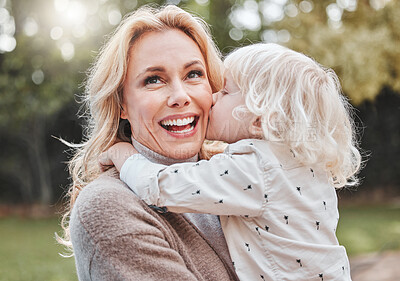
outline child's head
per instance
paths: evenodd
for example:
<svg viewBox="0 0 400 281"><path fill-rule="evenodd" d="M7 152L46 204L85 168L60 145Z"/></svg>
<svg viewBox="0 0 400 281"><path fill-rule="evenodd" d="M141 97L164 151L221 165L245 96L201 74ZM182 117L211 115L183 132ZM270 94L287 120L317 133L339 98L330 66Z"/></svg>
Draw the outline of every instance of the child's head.
<svg viewBox="0 0 400 281"><path fill-rule="evenodd" d="M218 131L222 140L238 140L244 138L257 137L257 127L262 129L262 137L267 140L287 144L302 164L324 163L327 170L332 173L332 183L338 187L355 184L354 174L359 170L361 158L355 138L354 125L350 115L351 106L342 94L338 78L333 70L324 68L312 59L304 55L276 44L255 44L238 49L228 55L224 62L226 69L226 84L224 90L216 95L216 100L210 116L210 130L217 123L226 123L229 119L229 124ZM231 115L236 118L237 126L232 126ZM231 136L235 129L240 133L236 136Z"/></svg>
<svg viewBox="0 0 400 281"><path fill-rule="evenodd" d="M213 140L221 140L228 143L232 143L242 139L255 138L262 138L262 132L259 127L250 126L257 118L255 115L245 112L239 116L232 114L237 111L237 109L242 107L245 108L245 97L242 92L233 79L229 71L225 71L224 88L218 92L213 94L213 105L210 112L209 118L210 122L207 131L206 138ZM256 131L260 132L257 136Z"/></svg>

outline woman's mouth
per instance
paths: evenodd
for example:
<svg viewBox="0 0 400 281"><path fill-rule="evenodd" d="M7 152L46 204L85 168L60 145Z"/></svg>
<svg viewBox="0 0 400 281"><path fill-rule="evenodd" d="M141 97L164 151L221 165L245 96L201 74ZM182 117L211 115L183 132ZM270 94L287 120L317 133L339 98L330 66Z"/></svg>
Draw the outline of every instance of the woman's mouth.
<svg viewBox="0 0 400 281"><path fill-rule="evenodd" d="M198 121L199 117L197 116L192 116L183 118L166 119L159 122L162 127L169 132L175 134L187 134L194 130Z"/></svg>

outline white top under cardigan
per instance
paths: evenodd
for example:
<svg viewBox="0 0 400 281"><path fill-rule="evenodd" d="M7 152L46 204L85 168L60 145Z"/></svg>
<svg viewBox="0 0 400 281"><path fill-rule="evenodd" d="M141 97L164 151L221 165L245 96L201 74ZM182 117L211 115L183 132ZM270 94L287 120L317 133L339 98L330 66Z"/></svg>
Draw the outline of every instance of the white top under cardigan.
<svg viewBox="0 0 400 281"><path fill-rule="evenodd" d="M216 155L208 161L204 160L194 163L184 163L167 166L153 163L138 154L133 155L124 164L121 170L121 179L148 204L166 208L170 211L182 213L188 212L209 213L219 215L229 249L237 273L241 281L272 280L351 280L348 260L345 248L339 245L335 234L339 216L337 206L337 199L335 190L329 182L327 173L317 165L308 168L298 163L294 153L284 145L260 140L242 140L228 146L224 153Z"/></svg>

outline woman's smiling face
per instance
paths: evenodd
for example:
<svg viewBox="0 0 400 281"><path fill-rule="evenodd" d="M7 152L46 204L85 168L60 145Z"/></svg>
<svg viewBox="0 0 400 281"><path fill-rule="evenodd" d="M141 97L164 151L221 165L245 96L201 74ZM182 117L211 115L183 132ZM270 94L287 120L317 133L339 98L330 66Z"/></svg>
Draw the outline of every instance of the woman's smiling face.
<svg viewBox="0 0 400 281"><path fill-rule="evenodd" d="M164 31L154 31L145 33L135 42L130 51L128 69L123 91L123 98L121 118L126 119L131 123L132 137L150 149L165 156L177 159L183 159L191 157L198 153L204 140L208 119L208 115L212 102L212 91L208 80L205 61L199 48L193 40L180 30L173 29Z"/></svg>

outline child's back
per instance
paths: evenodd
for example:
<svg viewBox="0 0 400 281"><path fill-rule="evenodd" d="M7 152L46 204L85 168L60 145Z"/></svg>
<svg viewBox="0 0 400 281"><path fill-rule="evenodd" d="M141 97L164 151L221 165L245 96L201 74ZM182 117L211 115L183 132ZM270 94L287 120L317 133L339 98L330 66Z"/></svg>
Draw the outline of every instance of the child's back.
<svg viewBox="0 0 400 281"><path fill-rule="evenodd" d="M323 68L310 58L275 44L256 44L239 49L228 56L224 62L227 69L224 89L214 95L214 105L211 110L207 138L222 140L231 143L222 155L217 155L206 161L178 164L170 166L156 165L143 158L135 157L128 159L121 170L121 178L142 198L150 205L165 207L172 212L199 212L220 215L221 223L238 276L242 280L351 280L348 259L344 247L339 245L335 233L339 217L335 188L358 183L355 175L360 166L360 154L357 148L353 123L350 117L350 106L341 94L337 76L330 70Z"/></svg>
<svg viewBox="0 0 400 281"><path fill-rule="evenodd" d="M258 156L261 170L254 167L250 168L253 174L262 171L265 185L265 204L262 208L262 214L256 217L236 216L221 216L221 222L238 276L243 280L263 280L261 276L266 280L321 280L320 275L327 280L351 280L348 260L344 247L339 246L335 233L339 217L335 190L329 182L327 173L317 164L310 166L305 166L299 163L290 148L285 145L261 140L244 140L228 146L226 153L239 155L253 150ZM236 198L238 210L241 206L241 201L246 200L245 192L254 192L249 189L243 191L243 196ZM237 186L231 188L241 188ZM251 189L260 187L255 186Z"/></svg>

